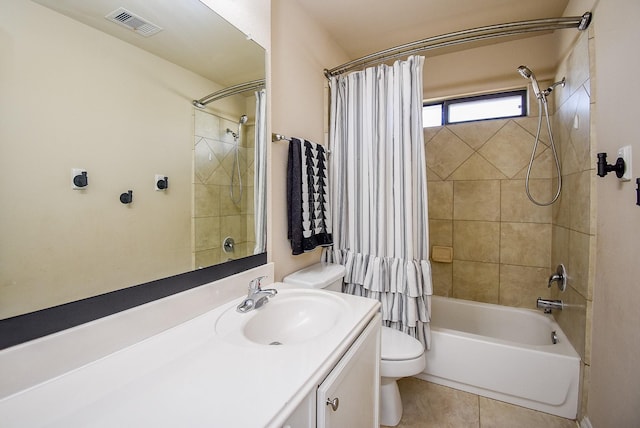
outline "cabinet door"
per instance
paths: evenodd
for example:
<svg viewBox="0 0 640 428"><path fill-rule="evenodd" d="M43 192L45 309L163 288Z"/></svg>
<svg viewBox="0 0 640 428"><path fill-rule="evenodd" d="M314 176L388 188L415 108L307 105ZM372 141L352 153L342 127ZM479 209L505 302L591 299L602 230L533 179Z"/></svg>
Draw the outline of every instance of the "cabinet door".
<svg viewBox="0 0 640 428"><path fill-rule="evenodd" d="M355 342L318 388L317 397L317 427L322 428L344 428L348 427L361 428L379 428L379 387L380 337L381 321L378 313Z"/></svg>

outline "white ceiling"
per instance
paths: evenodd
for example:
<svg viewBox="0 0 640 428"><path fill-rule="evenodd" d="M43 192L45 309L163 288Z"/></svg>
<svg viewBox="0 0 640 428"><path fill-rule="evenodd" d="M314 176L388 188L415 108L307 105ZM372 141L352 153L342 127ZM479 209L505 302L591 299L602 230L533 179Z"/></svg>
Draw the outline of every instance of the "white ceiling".
<svg viewBox="0 0 640 428"><path fill-rule="evenodd" d="M353 59L388 48L436 35L493 24L562 16L569 0L385 0L297 0L309 14L332 35L338 45L342 47L348 56Z"/></svg>
<svg viewBox="0 0 640 428"><path fill-rule="evenodd" d="M265 77L264 50L255 42L247 40L246 36L198 0L33 0L33 1L170 61L224 86L228 86ZM122 26L107 20L104 16L121 7L164 29L151 37L144 37Z"/></svg>

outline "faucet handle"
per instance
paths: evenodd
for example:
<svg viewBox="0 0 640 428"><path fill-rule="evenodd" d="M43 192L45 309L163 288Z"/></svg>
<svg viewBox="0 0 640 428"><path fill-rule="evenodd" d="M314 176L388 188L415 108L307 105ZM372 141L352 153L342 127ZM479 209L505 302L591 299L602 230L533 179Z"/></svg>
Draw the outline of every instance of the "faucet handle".
<svg viewBox="0 0 640 428"><path fill-rule="evenodd" d="M249 288L249 290L253 290L255 291L257 290L261 290L261 281L265 278L267 278L267 276L260 276L250 281Z"/></svg>
<svg viewBox="0 0 640 428"><path fill-rule="evenodd" d="M557 282L560 291L564 292L566 288L567 282L567 273L565 268L563 264L559 264L557 267L556 272L549 277L548 288L550 288L553 282Z"/></svg>

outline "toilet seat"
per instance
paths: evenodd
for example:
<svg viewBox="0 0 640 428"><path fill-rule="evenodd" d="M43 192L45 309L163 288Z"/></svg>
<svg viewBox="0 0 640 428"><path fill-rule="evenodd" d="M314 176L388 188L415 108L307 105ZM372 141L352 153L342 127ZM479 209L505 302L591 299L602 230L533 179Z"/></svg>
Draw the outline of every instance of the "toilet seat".
<svg viewBox="0 0 640 428"><path fill-rule="evenodd" d="M422 343L416 339L408 335L390 327L382 326L381 333L381 359L391 361L401 361L415 359L421 356L424 352L424 347Z"/></svg>

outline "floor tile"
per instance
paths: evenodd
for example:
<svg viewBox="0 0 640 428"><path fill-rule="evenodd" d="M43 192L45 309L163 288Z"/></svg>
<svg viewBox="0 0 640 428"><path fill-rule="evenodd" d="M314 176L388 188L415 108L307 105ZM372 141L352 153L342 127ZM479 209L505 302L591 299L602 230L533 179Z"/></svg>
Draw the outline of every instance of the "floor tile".
<svg viewBox="0 0 640 428"><path fill-rule="evenodd" d="M479 397L480 403L480 424L482 428L512 428L517 421L517 428L576 428L575 421L536 411L483 397Z"/></svg>
<svg viewBox="0 0 640 428"><path fill-rule="evenodd" d="M396 428L541 428L576 428L576 422L544 413L482 397L469 393L427 382L416 378L403 378L398 381L404 409L402 419Z"/></svg>
<svg viewBox="0 0 640 428"><path fill-rule="evenodd" d="M476 395L441 386L414 378L405 378L398 381L404 409L403 416L398 428L479 428L479 410L478 399Z"/></svg>

